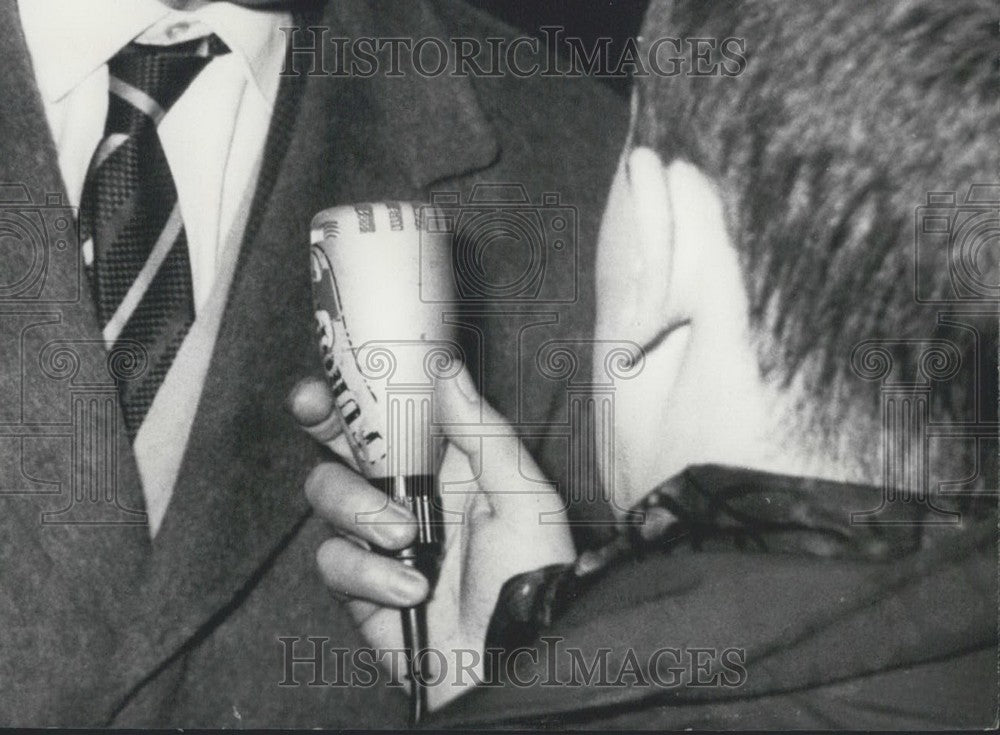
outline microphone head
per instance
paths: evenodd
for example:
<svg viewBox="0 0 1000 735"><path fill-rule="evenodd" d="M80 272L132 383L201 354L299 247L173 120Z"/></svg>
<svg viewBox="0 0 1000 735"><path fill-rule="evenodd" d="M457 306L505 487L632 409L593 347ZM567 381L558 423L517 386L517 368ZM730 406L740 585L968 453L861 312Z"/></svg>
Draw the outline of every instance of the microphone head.
<svg viewBox="0 0 1000 735"><path fill-rule="evenodd" d="M406 202L378 202L334 207L318 213L312 220L311 230L314 264L328 268L335 277L340 302L349 310L352 334L364 340L450 340L453 332L442 320L442 302L454 301L446 296L454 291L450 260L450 234L428 230L425 223L437 212L431 206Z"/></svg>
<svg viewBox="0 0 1000 735"><path fill-rule="evenodd" d="M347 438L361 470L369 478L433 474L437 470L430 431L431 399L435 377L451 377L462 368L461 350L455 340L453 327L445 321L444 313L454 289L450 255L450 234L425 225L438 214L431 206L404 202L383 202L340 206L322 211L313 218L311 228L311 279L320 352Z"/></svg>

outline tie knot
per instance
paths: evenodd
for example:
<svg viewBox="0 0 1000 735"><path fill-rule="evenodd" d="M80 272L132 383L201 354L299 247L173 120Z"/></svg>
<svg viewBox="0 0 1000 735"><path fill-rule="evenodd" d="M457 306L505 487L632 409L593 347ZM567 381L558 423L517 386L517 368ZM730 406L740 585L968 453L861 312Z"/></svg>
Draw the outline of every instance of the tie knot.
<svg viewBox="0 0 1000 735"><path fill-rule="evenodd" d="M156 124L184 92L194 79L213 57L229 53L229 49L221 39L213 34L202 38L171 45L152 45L133 42L126 46L109 61L110 88L113 102L116 97L132 108L131 118L136 110Z"/></svg>

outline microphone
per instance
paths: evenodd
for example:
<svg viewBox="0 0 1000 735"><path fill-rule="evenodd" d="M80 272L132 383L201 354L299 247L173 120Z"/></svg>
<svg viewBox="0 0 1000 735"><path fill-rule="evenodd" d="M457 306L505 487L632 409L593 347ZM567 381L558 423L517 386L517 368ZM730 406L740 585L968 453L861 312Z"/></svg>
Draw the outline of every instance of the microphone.
<svg viewBox="0 0 1000 735"><path fill-rule="evenodd" d="M333 207L316 214L311 223L311 276L317 333L323 366L331 388L341 426L363 476L386 493L388 500L406 506L417 519L418 531L415 544L399 552L387 552L427 576L433 594L443 539L443 517L437 492L437 475L444 449L443 440L435 451L432 424L433 378L456 374L462 363L451 325L444 324L441 302L453 301L449 233L426 223L437 215L430 206L403 202L385 202ZM417 723L426 708L426 671L427 655L419 656L427 641L426 611L424 605L401 611L411 687L410 722ZM376 514L358 522L380 522Z"/></svg>

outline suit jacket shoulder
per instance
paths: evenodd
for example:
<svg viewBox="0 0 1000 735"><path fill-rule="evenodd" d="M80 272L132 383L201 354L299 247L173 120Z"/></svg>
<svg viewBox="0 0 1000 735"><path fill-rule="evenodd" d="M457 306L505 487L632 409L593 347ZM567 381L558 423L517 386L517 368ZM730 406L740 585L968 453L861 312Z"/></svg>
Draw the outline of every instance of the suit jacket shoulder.
<svg viewBox="0 0 1000 735"><path fill-rule="evenodd" d="M477 91L479 103L493 121L503 141L528 150L538 166L553 165L558 173L582 176L606 176L608 164L614 165L624 140L627 123L627 103L621 96L594 78L566 73L567 64L556 50L547 49L544 37L536 39L538 44L518 43L514 59L507 59L511 41L533 37L459 0L437 0L435 6L451 35L452 45L461 38L477 42L482 51L473 59L482 73L472 64L454 64L460 74L467 75ZM599 195L591 203L601 205L611 181L600 178L595 190ZM499 62L491 57L490 40L506 42ZM509 156L513 152L505 145L502 150ZM578 173L568 173L570 166ZM568 179L557 175L559 182Z"/></svg>

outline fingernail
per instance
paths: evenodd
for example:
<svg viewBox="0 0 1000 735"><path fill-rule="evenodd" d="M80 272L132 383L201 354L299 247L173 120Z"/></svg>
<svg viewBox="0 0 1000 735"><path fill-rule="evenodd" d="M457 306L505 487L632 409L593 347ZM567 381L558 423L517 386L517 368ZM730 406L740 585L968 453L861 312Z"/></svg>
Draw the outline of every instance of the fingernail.
<svg viewBox="0 0 1000 735"><path fill-rule="evenodd" d="M388 510L394 517L392 520L398 521L404 523L411 523L415 520L413 514L403 505L390 499L386 506Z"/></svg>
<svg viewBox="0 0 1000 735"><path fill-rule="evenodd" d="M286 400L286 408L296 419L299 423L305 426L314 426L322 422L333 414L334 406L334 398L322 379L312 376L300 380L291 390Z"/></svg>
<svg viewBox="0 0 1000 735"><path fill-rule="evenodd" d="M397 548L409 539L408 529L414 522L414 517L408 510L394 502L389 502L386 507L387 517L381 518L375 531L382 540L384 546L391 548Z"/></svg>
<svg viewBox="0 0 1000 735"><path fill-rule="evenodd" d="M402 567L396 571L389 583L390 591L400 605L408 606L415 604L421 600L427 583L422 574L410 568Z"/></svg>

